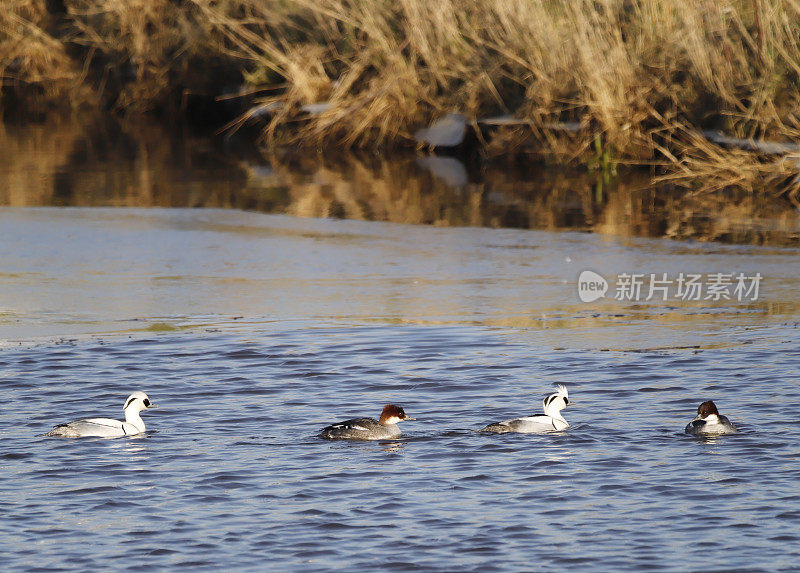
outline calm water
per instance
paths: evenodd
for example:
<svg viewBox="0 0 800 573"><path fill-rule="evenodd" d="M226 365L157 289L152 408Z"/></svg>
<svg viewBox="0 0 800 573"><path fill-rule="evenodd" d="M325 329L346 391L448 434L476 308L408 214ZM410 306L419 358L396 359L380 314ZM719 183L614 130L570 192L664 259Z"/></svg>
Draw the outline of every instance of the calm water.
<svg viewBox="0 0 800 573"><path fill-rule="evenodd" d="M793 570L800 557L800 484L798 253L793 249L605 238L596 234L472 228L453 229L197 209L0 208L0 463L0 551L5 569L23 571L136 569L249 570L365 569L514 571L531 569ZM576 277L586 268L610 279L623 272L664 273L760 272L764 276L758 301L579 301ZM121 404L132 389L144 389L160 407L145 414L149 432L138 438L65 440L36 437L56 423L90 415L121 416ZM349 417L376 414L384 403L397 402L419 420L403 423L403 439L376 443L331 443L314 437L322 425ZM555 435L481 435L472 431L489 422L537 411L552 383L565 383L575 404L563 412L573 426ZM712 398L743 431L705 442L680 434L701 400Z"/></svg>
<svg viewBox="0 0 800 573"><path fill-rule="evenodd" d="M158 125L83 118L71 121L0 126L0 206L50 206L235 208L274 214L432 225L443 227L472 226L591 232L606 236L662 237L733 243L800 247L800 208L785 198L749 193L721 193L698 195L653 188L648 173L622 173L615 181L605 181L597 173L543 168L535 159L511 166L503 161L430 155L314 154L301 156L283 149L262 156L251 140L237 135L216 139L168 130Z"/></svg>

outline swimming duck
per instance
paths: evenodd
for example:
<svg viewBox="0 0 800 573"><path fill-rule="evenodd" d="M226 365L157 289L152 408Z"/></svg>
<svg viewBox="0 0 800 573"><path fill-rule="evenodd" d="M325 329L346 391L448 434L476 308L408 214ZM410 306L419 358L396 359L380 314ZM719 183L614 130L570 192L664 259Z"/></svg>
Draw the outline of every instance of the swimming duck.
<svg viewBox="0 0 800 573"><path fill-rule="evenodd" d="M365 417L346 420L323 428L320 433L320 437L328 439L345 439L366 440L391 439L399 437L401 433L397 425L401 420L414 420L414 418L407 417L402 407L396 405L388 404L383 409L379 420Z"/></svg>
<svg viewBox="0 0 800 573"><path fill-rule="evenodd" d="M490 424L482 429L481 432L504 433L512 432L521 433L542 433L562 430L568 428L569 424L559 412L570 404L567 388L562 385L557 385L557 391L543 399L543 414L523 417Z"/></svg>
<svg viewBox="0 0 800 573"><path fill-rule="evenodd" d="M685 428L685 433L695 435L736 433L736 429L726 416L720 415L714 402L709 400L700 404L697 411L697 415Z"/></svg>
<svg viewBox="0 0 800 573"><path fill-rule="evenodd" d="M58 425L43 436L72 437L118 437L143 433L145 429L145 425L139 413L143 410L158 407L151 403L147 395L140 391L135 391L126 399L123 409L125 416L125 421L120 421L108 418L96 418L82 419Z"/></svg>

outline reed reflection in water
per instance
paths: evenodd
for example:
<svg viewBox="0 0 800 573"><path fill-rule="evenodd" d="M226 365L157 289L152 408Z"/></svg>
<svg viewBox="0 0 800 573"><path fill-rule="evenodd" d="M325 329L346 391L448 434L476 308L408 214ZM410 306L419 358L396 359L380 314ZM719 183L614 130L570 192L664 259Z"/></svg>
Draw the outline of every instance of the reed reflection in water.
<svg viewBox="0 0 800 573"><path fill-rule="evenodd" d="M648 187L646 177L633 173L621 177L611 185L605 185L593 174L532 166L510 166L500 163L471 164L454 157L403 155L381 157L349 154L295 155L283 151L265 159L242 139L216 140L168 130L150 123L113 123L97 121L0 126L0 182L0 206L94 206L227 208L310 217L325 217L445 226L474 226L586 231L609 235L709 240L745 244L800 245L800 213L781 198L727 194L695 196Z"/></svg>

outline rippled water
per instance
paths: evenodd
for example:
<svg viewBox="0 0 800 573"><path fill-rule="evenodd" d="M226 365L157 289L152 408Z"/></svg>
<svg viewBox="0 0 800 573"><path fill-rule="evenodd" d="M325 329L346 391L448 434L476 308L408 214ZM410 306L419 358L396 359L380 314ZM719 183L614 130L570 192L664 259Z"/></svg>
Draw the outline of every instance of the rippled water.
<svg viewBox="0 0 800 573"><path fill-rule="evenodd" d="M7 349L3 354L0 502L4 566L17 570L173 567L256 569L356 568L521 570L559 567L686 570L707 562L715 569L794 569L800 554L800 491L797 367L800 349L796 341L743 336L739 348L637 352L558 351L517 341L517 333L483 327L360 326L315 328L306 324L276 327L253 335L183 334ZM64 440L35 437L54 422L93 412L118 413L130 388L144 388L161 407L146 414L149 432L141 438ZM566 382L577 405L565 411L573 427L556 435L480 435L472 431L487 422L537 409L540 395L554 382ZM313 436L324 423L353 415L373 414L388 400L400 403L419 420L405 422L402 440L375 443L330 443ZM699 401L711 396L742 429L740 434L705 442L679 434Z"/></svg>
<svg viewBox="0 0 800 573"><path fill-rule="evenodd" d="M454 229L285 217L210 210L0 209L0 465L0 553L7 570L190 569L202 570L413 569L510 571L534 569L791 570L800 556L800 487L798 251L636 239L611 240L589 234L483 229ZM588 305L577 300L577 274L588 267L607 277L623 272L759 272L765 276L758 301L623 302L607 298ZM149 432L138 438L69 440L37 437L56 423L89 415L122 416L121 405L131 389L144 389L160 408L144 413ZM416 421L404 422L401 440L373 443L327 442L314 436L323 425L349 417L377 414L384 403L399 402ZM538 411L552 383L565 383L575 404L563 412L572 427L553 435L481 435L473 431L492 421ZM705 442L680 433L701 401L711 398L742 432Z"/></svg>

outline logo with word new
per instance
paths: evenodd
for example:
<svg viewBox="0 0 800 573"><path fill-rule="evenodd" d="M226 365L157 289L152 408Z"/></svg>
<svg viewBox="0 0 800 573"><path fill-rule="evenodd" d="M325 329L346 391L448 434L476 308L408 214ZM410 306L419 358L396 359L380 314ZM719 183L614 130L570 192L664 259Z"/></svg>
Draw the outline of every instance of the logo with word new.
<svg viewBox="0 0 800 573"><path fill-rule="evenodd" d="M578 280L578 294L581 302L588 303L604 297L608 289L608 282L600 275L590 270L585 270L580 273Z"/></svg>

